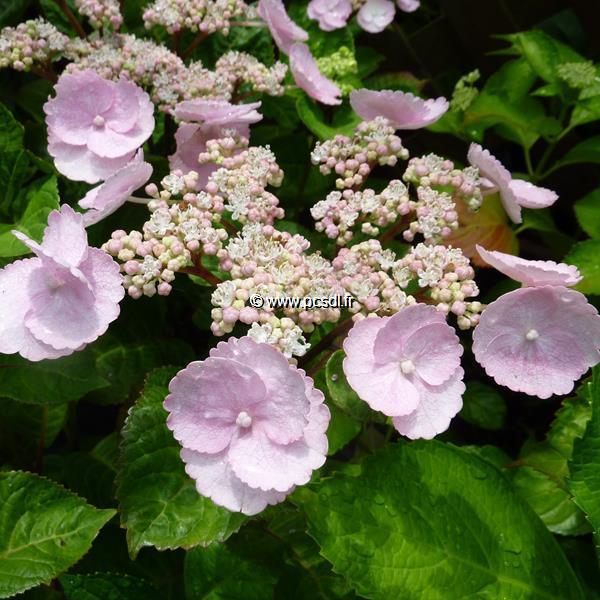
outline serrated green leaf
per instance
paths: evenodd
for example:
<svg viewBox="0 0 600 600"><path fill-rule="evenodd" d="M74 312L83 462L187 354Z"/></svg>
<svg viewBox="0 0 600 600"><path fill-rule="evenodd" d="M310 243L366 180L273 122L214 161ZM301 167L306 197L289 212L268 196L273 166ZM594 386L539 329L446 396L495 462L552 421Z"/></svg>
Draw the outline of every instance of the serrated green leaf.
<svg viewBox="0 0 600 600"><path fill-rule="evenodd" d="M584 384L582 392L590 401L592 406L592 414L582 437L575 441L572 458L569 464L570 475L568 481L568 486L573 496L573 500L583 511L594 530L596 545L600 551L600 469L599 465L600 449L600 368L595 367L590 381Z"/></svg>
<svg viewBox="0 0 600 600"><path fill-rule="evenodd" d="M351 111L346 111L344 114L346 120L343 122L338 121L335 123L328 124L325 119L322 109L303 93L296 96L296 107L298 115L307 128L321 140L329 139L339 134L344 135L352 135L355 127L360 122L360 118ZM342 114L340 108L336 114Z"/></svg>
<svg viewBox="0 0 600 600"><path fill-rule="evenodd" d="M447 600L462 598L559 599L581 599L583 594L574 573L553 537L524 501L519 498L509 481L492 465L471 453L437 441L393 444L364 459L360 478L337 474L310 488L300 488L292 499L307 513L309 532L319 544L322 555L333 564L334 571L344 575L360 594L375 600L395 598L421 598Z"/></svg>
<svg viewBox="0 0 600 600"><path fill-rule="evenodd" d="M537 76L526 59L519 58L505 63L494 73L488 78L483 89L492 95L504 97L510 102L515 102L525 97L533 85Z"/></svg>
<svg viewBox="0 0 600 600"><path fill-rule="evenodd" d="M0 598L6 598L40 584L49 582L76 562L87 552L99 531L115 513L115 510L97 510L77 496L53 482L29 473L13 471L0 473Z"/></svg>
<svg viewBox="0 0 600 600"><path fill-rule="evenodd" d="M573 127L600 120L600 97L596 96L588 99L579 101L574 108L571 117L570 126Z"/></svg>
<svg viewBox="0 0 600 600"><path fill-rule="evenodd" d="M122 433L121 459L117 490L122 526L127 529L127 537L130 553L134 558L142 547L152 545L159 549L188 548L223 541L239 528L246 518L242 514L229 512L198 494L193 481L185 472L183 463L179 456L180 448L166 425L167 413L162 404L168 392L168 384L178 370L171 368L163 368L152 372L148 377L142 395L131 409Z"/></svg>
<svg viewBox="0 0 600 600"><path fill-rule="evenodd" d="M149 583L141 579L122 574L107 573L64 575L59 578L64 591L66 600L149 600L157 597L157 590Z"/></svg>
<svg viewBox="0 0 600 600"><path fill-rule="evenodd" d="M464 420L478 427L489 430L500 430L504 425L506 414L506 404L501 394L493 387L477 381L467 382L465 394L463 396L463 407L459 415Z"/></svg>
<svg viewBox="0 0 600 600"><path fill-rule="evenodd" d="M600 188L597 188L575 203L574 208L577 219L582 229L592 238L600 239Z"/></svg>
<svg viewBox="0 0 600 600"><path fill-rule="evenodd" d="M587 240L574 245L569 254L565 257L564 262L576 266L583 277L582 281L576 285L576 289L585 294L600 294L600 240Z"/></svg>
<svg viewBox="0 0 600 600"><path fill-rule="evenodd" d="M556 164L554 170L571 164L584 163L589 163L600 164L600 136L595 136L586 139L569 150Z"/></svg>

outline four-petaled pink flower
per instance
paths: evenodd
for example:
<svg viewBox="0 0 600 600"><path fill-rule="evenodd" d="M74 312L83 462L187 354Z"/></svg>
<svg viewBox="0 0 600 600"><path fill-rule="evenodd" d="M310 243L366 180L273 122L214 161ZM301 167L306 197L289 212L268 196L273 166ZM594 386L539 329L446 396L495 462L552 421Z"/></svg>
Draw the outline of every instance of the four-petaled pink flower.
<svg viewBox="0 0 600 600"><path fill-rule="evenodd" d="M499 192L502 203L506 212L512 221L516 223L522 223L521 211L522 207L534 209L544 208L552 205L559 196L551 190L534 185L526 181L512 178L511 173L488 151L478 144L472 143L468 152L468 160L471 165L478 168L481 176L489 181L489 185L483 190L486 194Z"/></svg>
<svg viewBox="0 0 600 600"><path fill-rule="evenodd" d="M175 107L175 115L181 122L175 135L176 145L176 152L168 158L171 171L180 170L185 174L195 170L199 175L197 189L203 189L206 184L211 173L218 168L214 163L199 164L198 155L206 151L206 144L209 140L221 138L223 128L235 129L239 135L248 138L250 133L249 126L261 120L263 116L256 110L261 106L261 102L235 105L225 101L218 101L199 99L182 102Z"/></svg>
<svg viewBox="0 0 600 600"><path fill-rule="evenodd" d="M86 227L95 224L112 214L128 200L133 192L145 184L149 179L153 171L152 166L143 160L143 153L140 149L133 161L113 174L103 183L89 191L78 204L88 211L83 214L83 222Z"/></svg>
<svg viewBox="0 0 600 600"><path fill-rule="evenodd" d="M314 387L313 382L303 371L291 366L280 352L271 346L244 337L219 343L206 360L191 363L171 381L164 405L169 413L167 424L182 447L181 456L186 465L186 471L195 480L198 492L230 510L252 515L261 512L267 505L281 502L297 486L308 482L313 471L324 464L328 446L325 432L331 418L322 393Z"/></svg>
<svg viewBox="0 0 600 600"><path fill-rule="evenodd" d="M290 69L297 85L307 93L312 98L324 104L333 105L341 104L341 91L337 85L320 73L318 66L307 45L302 43L296 43L291 48L289 53Z"/></svg>
<svg viewBox="0 0 600 600"><path fill-rule="evenodd" d="M82 217L67 205L63 205L60 211L50 213L42 244L38 244L20 232L12 232L35 253L36 257L13 262L0 271L0 353L17 353L32 361L56 358L70 354L96 339L106 331L109 324L117 318L124 291L118 264L101 250L89 247Z"/></svg>
<svg viewBox="0 0 600 600"><path fill-rule="evenodd" d="M116 82L105 80L92 70L86 70L62 75L55 87L57 96L44 105L48 130L49 152L54 158L56 167L62 174L73 180L94 183L105 179L132 160L136 152L150 136L154 128L153 105L147 93L133 83L123 78Z"/></svg>
<svg viewBox="0 0 600 600"><path fill-rule="evenodd" d="M448 110L449 104L445 98L441 98L424 100L410 93L389 90L375 91L366 89L352 90L350 97L350 103L353 109L363 120L370 121L379 116L385 117L396 129L407 130L412 130L425 127L435 122Z"/></svg>
<svg viewBox="0 0 600 600"><path fill-rule="evenodd" d="M417 10L420 6L420 0L397 0L397 4L400 9L405 12L413 12Z"/></svg>
<svg viewBox="0 0 600 600"><path fill-rule="evenodd" d="M395 14L395 8L394 3L390 0L368 0L360 9L357 15L357 21L361 28L370 33L378 33L382 31L393 21Z"/></svg>
<svg viewBox="0 0 600 600"><path fill-rule="evenodd" d="M562 395L572 392L575 382L591 367L600 362L600 317L596 309L588 303L584 295L563 286L546 285L539 287L526 287L505 294L487 306L481 315L481 319L473 334L473 352L477 360L497 383L517 392L521 392L545 399L555 394Z"/></svg>
<svg viewBox="0 0 600 600"><path fill-rule="evenodd" d="M476 249L483 261L502 273L528 287L547 285L564 286L570 286L575 285L581 281L582 277L577 267L563 263L557 263L553 261L529 260L497 251L489 251L476 244Z"/></svg>
<svg viewBox="0 0 600 600"><path fill-rule="evenodd" d="M308 33L292 21L287 13L282 0L260 0L258 4L257 11L260 17L266 22L272 37L279 49L286 54L288 54L291 46L296 42L303 42L308 40Z"/></svg>
<svg viewBox="0 0 600 600"><path fill-rule="evenodd" d="M317 20L321 30L328 31L332 31L346 26L348 20L353 10L352 3L348 0L311 0L307 8L307 12L310 19Z"/></svg>
<svg viewBox="0 0 600 600"><path fill-rule="evenodd" d="M370 407L392 417L395 428L402 434L412 439L419 438L430 439L448 428L451 420L462 407L462 395L465 388L460 360L463 350L453 329L446 323L444 315L431 306L420 304L415 304L404 308L391 317L368 317L356 323L344 343L345 358L342 366L349 384Z"/></svg>

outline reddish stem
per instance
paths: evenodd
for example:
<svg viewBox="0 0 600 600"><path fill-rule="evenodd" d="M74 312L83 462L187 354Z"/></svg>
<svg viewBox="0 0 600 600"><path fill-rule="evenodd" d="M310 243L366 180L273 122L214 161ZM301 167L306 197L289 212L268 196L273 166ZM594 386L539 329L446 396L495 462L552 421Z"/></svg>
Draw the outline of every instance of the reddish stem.
<svg viewBox="0 0 600 600"><path fill-rule="evenodd" d="M185 50L181 56L184 60L188 58L201 43L210 35L206 32L199 32L188 48Z"/></svg>
<svg viewBox="0 0 600 600"><path fill-rule="evenodd" d="M55 2L61 9L69 21L76 31L80 38L85 39L86 37L86 33L81 24L77 19L68 6L65 0L55 0Z"/></svg>
<svg viewBox="0 0 600 600"><path fill-rule="evenodd" d="M209 283L216 286L222 282L222 280L212 273L202 265L198 263L194 266L180 269L180 273L181 272L198 276L202 278Z"/></svg>

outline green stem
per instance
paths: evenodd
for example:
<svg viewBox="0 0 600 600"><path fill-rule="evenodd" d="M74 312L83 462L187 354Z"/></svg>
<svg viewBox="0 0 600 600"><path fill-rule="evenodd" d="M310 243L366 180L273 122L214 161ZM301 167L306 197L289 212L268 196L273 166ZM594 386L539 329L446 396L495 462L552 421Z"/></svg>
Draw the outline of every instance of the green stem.
<svg viewBox="0 0 600 600"><path fill-rule="evenodd" d="M531 179L535 179L535 172L533 168L531 157L530 148L528 147L524 147L523 150L524 150L524 154L526 166L528 174Z"/></svg>
<svg viewBox="0 0 600 600"><path fill-rule="evenodd" d="M302 366L307 365L310 361L314 359L322 352L328 349L335 340L342 335L344 335L352 326L353 322L351 318L348 318L340 323L326 335L303 356L299 359L299 365Z"/></svg>

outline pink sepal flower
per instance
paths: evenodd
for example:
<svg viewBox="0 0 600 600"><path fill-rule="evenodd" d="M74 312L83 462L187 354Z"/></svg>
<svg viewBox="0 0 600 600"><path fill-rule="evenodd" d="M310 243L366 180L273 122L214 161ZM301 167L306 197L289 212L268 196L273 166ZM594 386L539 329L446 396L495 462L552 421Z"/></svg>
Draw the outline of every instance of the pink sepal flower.
<svg viewBox="0 0 600 600"><path fill-rule="evenodd" d="M260 0L258 4L257 11L260 17L266 22L272 37L279 49L287 55L291 47L296 42L303 42L308 40L308 33L292 21L287 13L282 0Z"/></svg>
<svg viewBox="0 0 600 600"><path fill-rule="evenodd" d="M394 20L395 12L395 8L394 3L390 0L368 0L359 10L357 16L357 21L361 28L370 33L378 33L382 31Z"/></svg>
<svg viewBox="0 0 600 600"><path fill-rule="evenodd" d="M472 143L468 152L468 160L471 165L478 168L481 176L489 181L491 185L484 187L484 193L492 193L498 191L503 205L508 215L513 222L522 223L521 207L532 208L542 208L550 206L558 199L558 195L553 191L537 186L525 181L513 179L511 173L487 150L478 144Z"/></svg>
<svg viewBox="0 0 600 600"><path fill-rule="evenodd" d="M260 100L259 102L244 104L232 104L226 101L198 99L188 101L184 101L178 104L174 110L174 114L179 121L196 122L210 126L219 126L228 127L243 124L250 125L260 121L263 117L258 111L261 105Z"/></svg>
<svg viewBox="0 0 600 600"><path fill-rule="evenodd" d="M311 0L307 8L308 17L317 21L321 30L327 31L331 31L345 27L349 18L353 11L351 0Z"/></svg>
<svg viewBox="0 0 600 600"><path fill-rule="evenodd" d="M144 185L151 177L153 170L152 166L143 160L143 152L139 150L133 161L110 176L105 182L89 191L78 204L88 211L83 214L83 222L86 227L97 223L115 212L126 202L133 192Z"/></svg>
<svg viewBox="0 0 600 600"><path fill-rule="evenodd" d="M50 213L42 244L38 244L20 232L12 232L35 253L37 257L13 262L0 271L0 352L8 354L17 353L33 362L67 355L93 341L105 332L109 325L119 315L119 302L125 296L118 264L101 250L88 247L82 216L64 204L59 211Z"/></svg>
<svg viewBox="0 0 600 600"><path fill-rule="evenodd" d="M563 263L557 263L553 261L529 260L497 251L488 251L476 244L477 252L485 262L510 278L521 283L527 287L531 287L547 285L563 286L567 287L575 285L580 282L582 278L577 267Z"/></svg>
<svg viewBox="0 0 600 600"><path fill-rule="evenodd" d="M350 93L350 103L353 109L360 117L366 121L372 120L379 116L385 117L397 129L412 130L425 127L437 121L449 108L449 102L443 97L435 99L424 100L410 93L389 90L375 91L366 89L354 90Z"/></svg>
<svg viewBox="0 0 600 600"><path fill-rule="evenodd" d="M206 360L190 364L171 381L164 405L169 414L167 424L182 447L181 455L189 475L195 479L198 492L230 510L252 515L262 511L267 505L281 502L297 486L308 482L313 471L324 464L328 446L326 432L330 417L323 395L304 372L291 365L280 352L271 346L244 337L219 343Z"/></svg>
<svg viewBox="0 0 600 600"><path fill-rule="evenodd" d="M341 91L338 86L320 73L318 66L307 45L302 43L296 43L291 48L289 53L290 67L292 74L297 85L301 88L312 98L324 104L333 105L337 105L341 103Z"/></svg>
<svg viewBox="0 0 600 600"><path fill-rule="evenodd" d="M391 317L369 317L356 323L344 343L345 358L343 364L343 369L349 384L370 407L392 417L395 426L399 432L411 438L431 438L447 429L452 418L462 408L462 395L465 389L462 379L464 374L459 362L463 350L453 329L446 323L444 315L431 306L420 304L405 307Z"/></svg>
<svg viewBox="0 0 600 600"><path fill-rule="evenodd" d="M397 0L397 4L401 11L408 12L408 13L416 11L420 6L420 0Z"/></svg>
<svg viewBox="0 0 600 600"><path fill-rule="evenodd" d="M133 83L123 78L115 82L106 80L93 71L86 70L62 75L55 87L57 96L44 104L49 140L49 152L54 158L58 170L71 179L96 183L130 161L139 147L149 138L154 128L153 105L147 93Z"/></svg>
<svg viewBox="0 0 600 600"><path fill-rule="evenodd" d="M523 288L507 293L488 305L481 315L481 319L473 334L473 352L477 361L497 383L517 392L521 392L544 399L554 395L563 395L571 392L575 382L591 367L600 362L600 317L594 307L588 303L584 295L565 287L550 285Z"/></svg>

